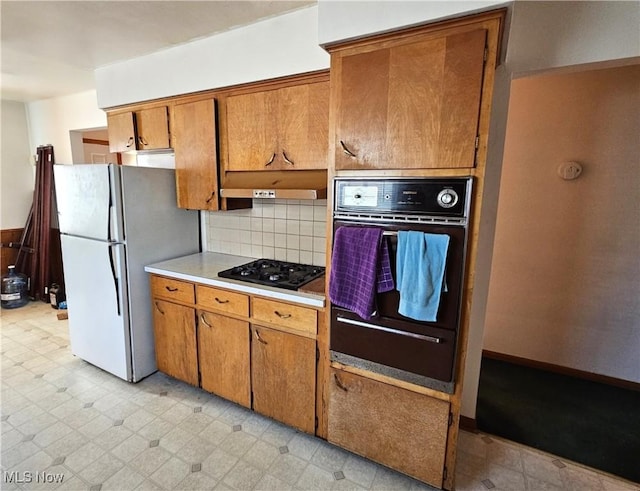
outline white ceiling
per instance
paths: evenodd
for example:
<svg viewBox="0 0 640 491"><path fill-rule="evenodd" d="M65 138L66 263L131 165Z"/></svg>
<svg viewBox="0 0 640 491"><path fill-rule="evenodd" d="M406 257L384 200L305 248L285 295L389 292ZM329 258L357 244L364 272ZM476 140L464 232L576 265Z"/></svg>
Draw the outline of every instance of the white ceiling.
<svg viewBox="0 0 640 491"><path fill-rule="evenodd" d="M200 1L178 0L132 1L50 1L0 0L1 32L1 83L2 99L28 101L65 95L95 88L93 70L98 67L143 55L314 4L317 0L274 1L214 0Z"/></svg>

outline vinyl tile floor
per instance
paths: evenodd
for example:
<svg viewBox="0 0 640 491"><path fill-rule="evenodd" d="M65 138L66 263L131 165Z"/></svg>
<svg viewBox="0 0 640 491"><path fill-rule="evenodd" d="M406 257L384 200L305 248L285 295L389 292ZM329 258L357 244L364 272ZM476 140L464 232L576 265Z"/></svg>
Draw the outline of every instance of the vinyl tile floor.
<svg viewBox="0 0 640 491"><path fill-rule="evenodd" d="M433 488L210 394L157 373L136 384L129 384L73 356L69 347L67 321L57 321L56 310L41 302L33 302L21 308L1 311L1 489L86 490L275 490L429 490ZM633 490L640 491L640 486L489 435L462 431L459 438L456 490Z"/></svg>

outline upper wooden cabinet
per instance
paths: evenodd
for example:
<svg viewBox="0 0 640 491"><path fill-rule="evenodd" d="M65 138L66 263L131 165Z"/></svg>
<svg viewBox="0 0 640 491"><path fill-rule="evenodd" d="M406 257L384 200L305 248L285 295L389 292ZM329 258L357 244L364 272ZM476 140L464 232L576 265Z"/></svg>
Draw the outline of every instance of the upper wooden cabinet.
<svg viewBox="0 0 640 491"><path fill-rule="evenodd" d="M213 99L207 99L183 104L176 104L173 109L173 140L175 155L177 195L178 207L190 209L209 210L219 210L216 141L215 103Z"/></svg>
<svg viewBox="0 0 640 491"><path fill-rule="evenodd" d="M327 169L327 161L329 106L329 83L324 81L231 96L226 98L224 116L226 120L226 171L233 171Z"/></svg>
<svg viewBox="0 0 640 491"><path fill-rule="evenodd" d="M135 150L145 150L164 149L170 147L168 119L168 110L167 106L151 108L107 115L110 151L114 153Z"/></svg>
<svg viewBox="0 0 640 491"><path fill-rule="evenodd" d="M391 36L383 40L333 51L331 57L332 109L335 133L331 136L335 150L335 169L403 169L474 168L482 90L487 30L481 27L465 26L395 38Z"/></svg>

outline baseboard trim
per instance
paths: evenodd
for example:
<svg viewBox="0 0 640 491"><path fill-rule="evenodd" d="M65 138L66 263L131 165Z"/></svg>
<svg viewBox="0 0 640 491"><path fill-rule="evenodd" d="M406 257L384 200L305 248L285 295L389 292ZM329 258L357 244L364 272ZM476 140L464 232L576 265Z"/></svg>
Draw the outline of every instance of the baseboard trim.
<svg viewBox="0 0 640 491"><path fill-rule="evenodd" d="M482 356L487 358L506 362L531 368L535 368L590 381L597 382L629 390L640 391L640 383L629 381L608 376L576 369L516 356L483 349Z"/></svg>
<svg viewBox="0 0 640 491"><path fill-rule="evenodd" d="M478 431L476 419L460 415L459 425L460 429L473 433L477 433Z"/></svg>

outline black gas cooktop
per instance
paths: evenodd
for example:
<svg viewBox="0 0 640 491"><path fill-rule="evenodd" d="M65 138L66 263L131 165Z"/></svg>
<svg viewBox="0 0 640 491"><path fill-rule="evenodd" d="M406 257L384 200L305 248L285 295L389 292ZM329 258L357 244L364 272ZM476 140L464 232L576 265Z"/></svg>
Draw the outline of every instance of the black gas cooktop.
<svg viewBox="0 0 640 491"><path fill-rule="evenodd" d="M268 259L259 259L218 273L219 278L220 277L292 290L296 290L307 283L323 275L325 271L324 267L286 262Z"/></svg>

